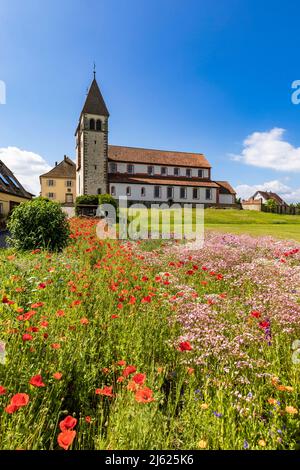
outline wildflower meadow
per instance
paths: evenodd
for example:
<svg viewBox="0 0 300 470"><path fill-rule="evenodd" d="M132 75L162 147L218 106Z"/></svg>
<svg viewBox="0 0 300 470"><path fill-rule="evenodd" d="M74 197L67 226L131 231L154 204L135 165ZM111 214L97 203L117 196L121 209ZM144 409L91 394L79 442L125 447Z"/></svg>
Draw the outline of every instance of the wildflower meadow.
<svg viewBox="0 0 300 470"><path fill-rule="evenodd" d="M0 252L0 449L47 450L198 449L206 450L231 449L264 449L293 450L300 445L300 345L300 244L291 241L209 232L202 249L181 241L144 241L100 240L96 235L96 220L75 218L70 220L71 232L69 245L58 253L36 250L24 253L9 249Z"/></svg>

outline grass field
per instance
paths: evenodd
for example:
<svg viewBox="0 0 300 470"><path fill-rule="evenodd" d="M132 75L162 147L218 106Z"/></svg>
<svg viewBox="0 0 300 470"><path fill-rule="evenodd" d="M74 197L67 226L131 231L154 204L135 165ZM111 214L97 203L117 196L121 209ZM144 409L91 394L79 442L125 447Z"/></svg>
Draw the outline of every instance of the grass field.
<svg viewBox="0 0 300 470"><path fill-rule="evenodd" d="M239 234L246 233L255 236L271 236L277 238L300 241L300 216L281 215L262 212L248 211L224 210L216 210L210 209L205 211L205 226L206 230L211 230Z"/></svg>
<svg viewBox="0 0 300 470"><path fill-rule="evenodd" d="M238 210L205 209L204 214L205 230L239 234L245 233L254 236L272 236L276 238L300 241L300 216L283 215L261 212ZM168 225L170 220L171 230L175 233L181 233L182 226L176 222L175 218L165 210L156 230L164 233L168 231ZM141 212L140 219L141 226L146 229L148 220L150 223L150 215L145 211ZM186 227L190 232L192 229L192 225ZM193 223L195 219L195 213L193 210ZM157 211L153 213L157 216Z"/></svg>

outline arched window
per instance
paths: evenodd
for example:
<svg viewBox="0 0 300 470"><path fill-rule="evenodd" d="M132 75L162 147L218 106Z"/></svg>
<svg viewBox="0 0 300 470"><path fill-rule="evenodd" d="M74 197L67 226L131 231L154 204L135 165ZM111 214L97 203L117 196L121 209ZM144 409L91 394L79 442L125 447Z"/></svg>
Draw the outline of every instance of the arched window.
<svg viewBox="0 0 300 470"><path fill-rule="evenodd" d="M101 131L102 129L102 124L100 119L99 118L96 122L96 129L97 131Z"/></svg>
<svg viewBox="0 0 300 470"><path fill-rule="evenodd" d="M131 187L127 187L126 190L126 196L131 196Z"/></svg>
<svg viewBox="0 0 300 470"><path fill-rule="evenodd" d="M115 191L115 186L111 186L111 195L114 196L115 196L116 192Z"/></svg>
<svg viewBox="0 0 300 470"><path fill-rule="evenodd" d="M97 194L100 195L101 193L101 188L98 188L97 190Z"/></svg>
<svg viewBox="0 0 300 470"><path fill-rule="evenodd" d="M90 130L95 130L95 120L94 119L90 119Z"/></svg>

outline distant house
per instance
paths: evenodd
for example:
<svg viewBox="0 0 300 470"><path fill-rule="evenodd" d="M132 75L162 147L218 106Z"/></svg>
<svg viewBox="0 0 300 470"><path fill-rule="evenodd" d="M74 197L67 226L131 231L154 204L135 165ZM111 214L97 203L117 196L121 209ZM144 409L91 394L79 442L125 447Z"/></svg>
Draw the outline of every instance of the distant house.
<svg viewBox="0 0 300 470"><path fill-rule="evenodd" d="M278 194L271 192L261 191L257 191L252 197L251 199L255 200L259 200L261 199L263 204L266 204L268 200L273 199L278 206L288 206L288 205Z"/></svg>
<svg viewBox="0 0 300 470"><path fill-rule="evenodd" d="M73 206L76 196L76 164L68 157L64 155L64 159L59 163L56 163L54 168L48 172L40 176L41 192L41 196L49 198L51 200L59 202L64 205L69 206Z"/></svg>
<svg viewBox="0 0 300 470"><path fill-rule="evenodd" d="M32 199L33 195L26 191L22 185L14 175L12 171L0 160L0 220L5 220L15 206Z"/></svg>
<svg viewBox="0 0 300 470"><path fill-rule="evenodd" d="M251 197L247 200L242 200L242 205L243 209L248 210L253 210L260 211L263 209L263 205L266 204L270 200L274 200L280 212L286 212L290 206L277 194L269 191L261 191L259 190Z"/></svg>

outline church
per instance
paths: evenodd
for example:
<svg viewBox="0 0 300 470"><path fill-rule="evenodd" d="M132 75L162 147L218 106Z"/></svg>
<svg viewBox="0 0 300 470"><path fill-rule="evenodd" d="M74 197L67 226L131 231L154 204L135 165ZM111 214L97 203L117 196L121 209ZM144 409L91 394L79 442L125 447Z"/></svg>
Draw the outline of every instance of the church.
<svg viewBox="0 0 300 470"><path fill-rule="evenodd" d="M109 112L97 83L94 71L94 76L86 97L79 119L75 134L76 138L76 165L72 165L72 161L66 157L63 162L41 178L42 183L42 195L66 204L77 196L103 194L108 193L118 200L119 196L126 196L129 204L143 202L147 207L152 203L177 203L202 204L206 207L233 207L235 203L235 191L227 181L215 181L211 179L211 165L202 153L182 152L110 145L108 140L109 118ZM53 191L53 187L56 183L56 177L62 187L66 186L72 195L64 191L58 199ZM47 193L47 183L51 186L51 191ZM62 177L67 180L62 184Z"/></svg>

